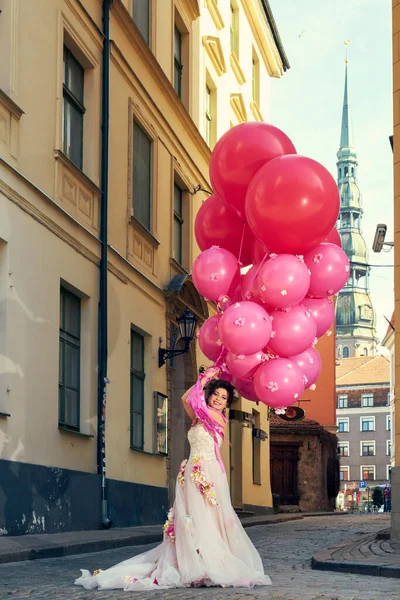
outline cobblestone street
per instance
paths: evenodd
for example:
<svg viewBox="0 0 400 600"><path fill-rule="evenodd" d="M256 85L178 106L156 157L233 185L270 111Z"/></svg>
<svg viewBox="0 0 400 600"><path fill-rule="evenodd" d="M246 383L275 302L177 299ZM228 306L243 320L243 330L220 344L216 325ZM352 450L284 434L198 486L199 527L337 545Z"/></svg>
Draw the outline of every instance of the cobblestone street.
<svg viewBox="0 0 400 600"><path fill-rule="evenodd" d="M22 598L50 600L67 599L119 600L133 598L180 600L202 599L225 600L400 600L400 583L395 579L316 571L311 570L310 559L313 554L339 542L364 534L377 532L389 526L389 517L385 515L344 516L314 517L275 525L251 527L247 531L262 555L266 571L274 583L271 587L235 590L218 588L173 590L151 592L89 591L72 585L74 578L78 576L80 567L89 569L106 568L133 555L142 552L152 546L125 548L89 554L0 565L0 598Z"/></svg>

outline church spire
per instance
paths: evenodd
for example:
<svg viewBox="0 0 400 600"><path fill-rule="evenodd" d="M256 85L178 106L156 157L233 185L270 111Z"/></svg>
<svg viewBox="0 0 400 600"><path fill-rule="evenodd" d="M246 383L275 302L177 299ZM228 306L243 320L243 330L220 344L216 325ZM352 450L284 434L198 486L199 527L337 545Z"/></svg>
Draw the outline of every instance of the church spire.
<svg viewBox="0 0 400 600"><path fill-rule="evenodd" d="M345 83L343 103L342 118L342 122L340 144L340 149L354 148L354 143L353 132L350 107L348 89L348 61L346 57L345 78Z"/></svg>

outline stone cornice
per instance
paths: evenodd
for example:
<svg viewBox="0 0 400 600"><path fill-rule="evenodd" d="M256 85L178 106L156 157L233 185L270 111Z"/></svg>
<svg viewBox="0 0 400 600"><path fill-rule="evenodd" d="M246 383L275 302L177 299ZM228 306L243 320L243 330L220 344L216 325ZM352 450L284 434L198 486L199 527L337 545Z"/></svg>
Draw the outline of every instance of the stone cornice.
<svg viewBox="0 0 400 600"><path fill-rule="evenodd" d="M219 38L214 36L203 36L202 42L213 65L216 71L218 76L220 76L226 72L226 66L225 59L223 53L221 42Z"/></svg>
<svg viewBox="0 0 400 600"><path fill-rule="evenodd" d="M241 67L238 59L235 52L233 50L230 54L230 63L232 70L234 73L239 84L239 85L243 85L246 81L245 75Z"/></svg>
<svg viewBox="0 0 400 600"><path fill-rule="evenodd" d="M175 3L178 9L181 13L184 12L186 16L189 21L193 21L200 17L200 11L199 4L198 0L175 0Z"/></svg>
<svg viewBox="0 0 400 600"><path fill-rule="evenodd" d="M225 26L222 16L219 10L218 5L216 0L205 0L206 6L212 18L214 23L218 30L222 30Z"/></svg>
<svg viewBox="0 0 400 600"><path fill-rule="evenodd" d="M26 113L22 110L1 88L0 90L0 103L4 105L7 110L18 120L20 120L21 116Z"/></svg>

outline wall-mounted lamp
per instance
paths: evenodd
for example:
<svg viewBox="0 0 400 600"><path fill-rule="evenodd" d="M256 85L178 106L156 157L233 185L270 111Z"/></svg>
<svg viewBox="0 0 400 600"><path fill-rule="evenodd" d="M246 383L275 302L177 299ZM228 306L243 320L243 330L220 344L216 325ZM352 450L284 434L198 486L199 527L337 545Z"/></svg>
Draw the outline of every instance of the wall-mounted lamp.
<svg viewBox="0 0 400 600"><path fill-rule="evenodd" d="M158 363L159 367L163 366L166 362L168 360L175 356L186 353L189 349L190 343L194 338L198 319L186 308L185 312L181 316L177 318L178 327L180 336L183 340L185 345L184 348L175 349L175 345L179 335L176 336L170 349L159 347L159 358Z"/></svg>

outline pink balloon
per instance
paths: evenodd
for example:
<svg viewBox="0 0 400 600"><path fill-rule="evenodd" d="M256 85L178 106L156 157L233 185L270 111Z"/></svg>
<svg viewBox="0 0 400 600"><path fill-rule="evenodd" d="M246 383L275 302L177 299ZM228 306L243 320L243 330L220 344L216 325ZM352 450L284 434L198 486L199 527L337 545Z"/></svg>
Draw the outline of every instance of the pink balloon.
<svg viewBox="0 0 400 600"><path fill-rule="evenodd" d="M234 290L240 282L240 270L235 256L230 252L222 248L214 247L203 251L196 259L193 265L192 274L193 283L200 294L209 300L216 301L226 295L229 295L231 289Z"/></svg>
<svg viewBox="0 0 400 600"><path fill-rule="evenodd" d="M340 291L346 283L349 277L350 269L349 261L344 251L335 244L327 243L321 243L308 253L304 257L305 262L311 272L311 277L310 286L308 294L309 298L326 298Z"/></svg>
<svg viewBox="0 0 400 600"><path fill-rule="evenodd" d="M251 300L260 303L259 300L258 277L259 276L255 277L256 273L259 268L259 265L253 265L245 274L241 276L241 292L243 300Z"/></svg>
<svg viewBox="0 0 400 600"><path fill-rule="evenodd" d="M236 377L233 377L232 383L240 395L245 398L252 401L258 401L258 398L255 392L253 384L251 381L242 380Z"/></svg>
<svg viewBox="0 0 400 600"><path fill-rule="evenodd" d="M301 303L304 306L310 311L317 324L317 332L316 336L320 337L325 334L332 325L334 321L335 313L335 309L332 301L328 298L304 298Z"/></svg>
<svg viewBox="0 0 400 600"><path fill-rule="evenodd" d="M233 293L230 293L230 296L224 296L224 297L220 299L219 304L222 311L224 311L230 306L233 304L242 300L241 285L239 284L236 288Z"/></svg>
<svg viewBox="0 0 400 600"><path fill-rule="evenodd" d="M251 355L263 349L267 344L270 338L272 328L270 317L264 308L253 302L247 301L243 301L230 306L221 317L219 324L219 334L223 345L230 351L237 354Z"/></svg>
<svg viewBox="0 0 400 600"><path fill-rule="evenodd" d="M231 352L228 352L226 356L225 361L231 373L236 377L243 379L251 378L255 373L262 362L267 361L267 356L261 351L247 356L242 354L238 355Z"/></svg>
<svg viewBox="0 0 400 600"><path fill-rule="evenodd" d="M204 323L199 331L198 338L200 348L204 355L210 360L214 362L220 356L222 349L222 344L219 338L218 325L220 317L217 315L208 318Z"/></svg>
<svg viewBox="0 0 400 600"><path fill-rule="evenodd" d="M308 291L310 284L310 277L307 266L298 257L288 254L282 254L277 256L273 255L267 260L261 268L258 277L258 287L259 295L263 302L275 308L283 309L297 305L304 298Z"/></svg>
<svg viewBox="0 0 400 600"><path fill-rule="evenodd" d="M265 255L269 252L267 247L261 240L257 239L255 239L255 240L252 247L252 263L253 265L258 264L264 259Z"/></svg>
<svg viewBox="0 0 400 600"><path fill-rule="evenodd" d="M241 263L246 266L252 263L252 248L255 242L255 239L250 229L238 215L235 211L231 209L223 199L214 193L204 202L197 213L195 221L195 235L197 243L202 251L217 245L228 250L239 259L241 245L242 246ZM244 233L243 244L241 244L244 226Z"/></svg>
<svg viewBox="0 0 400 600"><path fill-rule="evenodd" d="M334 227L323 241L328 243L332 243L335 244L341 248L342 248L342 243L340 235L336 227Z"/></svg>
<svg viewBox="0 0 400 600"><path fill-rule="evenodd" d="M233 127L224 134L217 143L212 153L210 163L210 175L212 186L216 193L225 199L228 204L235 208L242 217L245 212L245 200L247 189L252 178L259 169L270 160L282 155L296 153L294 146L288 137L279 129L263 122L248 122Z"/></svg>
<svg viewBox="0 0 400 600"><path fill-rule="evenodd" d="M312 346L300 354L290 357L290 362L296 365L304 377L303 383L306 389L315 383L321 371L322 362L319 354Z"/></svg>
<svg viewBox="0 0 400 600"><path fill-rule="evenodd" d="M319 163L309 158L296 155L287 155L276 158L263 166L252 179L246 197L246 218L255 236L263 241L273 253L282 253L303 254L325 239L335 224L339 213L340 202L337 184L330 173Z"/></svg>
<svg viewBox="0 0 400 600"><path fill-rule="evenodd" d="M277 359L272 359L262 364L254 376L254 389L259 399L265 404L273 408L285 408L298 400L304 391L303 376L300 370L288 359L279 358Z"/></svg>
<svg viewBox="0 0 400 600"><path fill-rule="evenodd" d="M272 330L271 338L268 344L268 349L281 357L287 357L299 354L308 348L314 341L316 337L317 326L315 321L304 306L300 305L284 311L277 310L271 313L272 325Z"/></svg>

